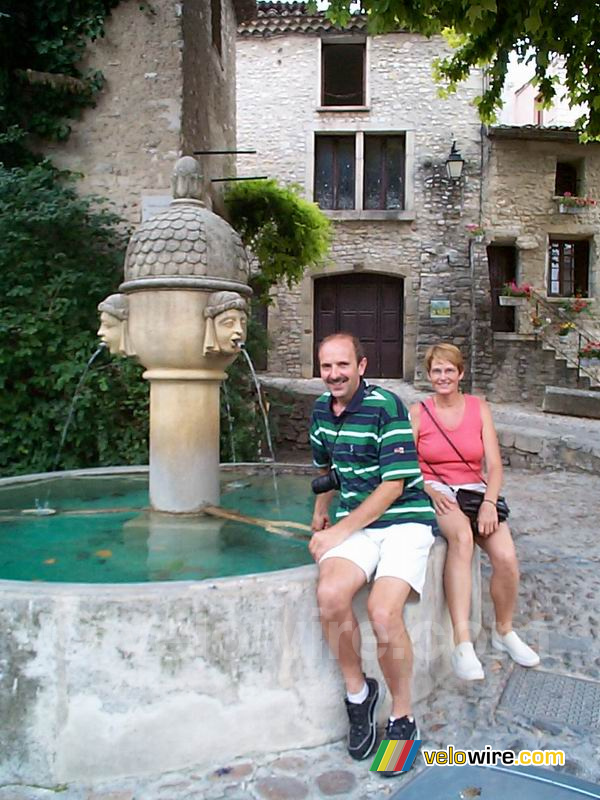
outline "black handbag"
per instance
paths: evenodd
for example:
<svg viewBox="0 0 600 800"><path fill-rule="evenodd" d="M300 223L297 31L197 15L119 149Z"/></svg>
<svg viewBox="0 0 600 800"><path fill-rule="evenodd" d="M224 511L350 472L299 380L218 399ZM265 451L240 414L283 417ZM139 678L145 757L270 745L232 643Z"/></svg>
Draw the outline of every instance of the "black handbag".
<svg viewBox="0 0 600 800"><path fill-rule="evenodd" d="M478 516L480 507L484 499L484 493L476 490L460 488L456 494L456 500L461 510L469 519L474 535L479 535L478 524ZM499 496L496 503L497 514L499 522L505 521L508 517L510 513L509 508L504 497Z"/></svg>
<svg viewBox="0 0 600 800"><path fill-rule="evenodd" d="M481 505L484 499L484 493L477 490L459 488L455 494L456 500L461 510L465 515L469 519L472 531L475 536L479 535L478 524L478 516ZM483 477L472 468L464 458L460 452L435 419L423 401L421 401L421 405L447 441L460 458L467 466L478 478L481 483L487 484ZM498 496L496 503L497 516L499 522L503 522L509 517L510 511L507 502L503 496ZM436 477L443 483L448 486L448 485L428 462L425 462Z"/></svg>

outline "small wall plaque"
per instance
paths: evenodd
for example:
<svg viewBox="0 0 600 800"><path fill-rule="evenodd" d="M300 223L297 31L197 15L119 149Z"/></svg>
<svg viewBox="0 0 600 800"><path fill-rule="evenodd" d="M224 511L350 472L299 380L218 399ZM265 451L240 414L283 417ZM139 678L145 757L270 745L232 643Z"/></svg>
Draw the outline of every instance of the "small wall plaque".
<svg viewBox="0 0 600 800"><path fill-rule="evenodd" d="M451 316L451 304L449 299L430 300L430 318L434 320L448 321Z"/></svg>

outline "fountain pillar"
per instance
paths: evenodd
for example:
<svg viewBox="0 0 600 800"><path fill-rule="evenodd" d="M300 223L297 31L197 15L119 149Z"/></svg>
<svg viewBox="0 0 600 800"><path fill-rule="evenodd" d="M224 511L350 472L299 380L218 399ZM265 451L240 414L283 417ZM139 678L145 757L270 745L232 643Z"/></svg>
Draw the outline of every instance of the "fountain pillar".
<svg viewBox="0 0 600 800"><path fill-rule="evenodd" d="M134 356L147 368L143 377L150 381L150 499L153 510L175 513L199 512L204 504L219 504L219 392L226 368L237 356L246 338L247 300L252 293L247 284L247 264L240 238L225 220L206 208L200 197L202 182L197 161L189 156L177 161L173 182L174 199L169 208L141 224L131 237L125 260L125 279L120 288L121 295L113 295L98 307L104 314L102 330L111 352ZM113 305L119 312L117 319L111 318Z"/></svg>
<svg viewBox="0 0 600 800"><path fill-rule="evenodd" d="M150 407L150 500L153 508L169 512L195 512L206 504L219 505L219 411L220 379L227 376L188 374L169 374L165 371L147 370L143 376L151 382Z"/></svg>

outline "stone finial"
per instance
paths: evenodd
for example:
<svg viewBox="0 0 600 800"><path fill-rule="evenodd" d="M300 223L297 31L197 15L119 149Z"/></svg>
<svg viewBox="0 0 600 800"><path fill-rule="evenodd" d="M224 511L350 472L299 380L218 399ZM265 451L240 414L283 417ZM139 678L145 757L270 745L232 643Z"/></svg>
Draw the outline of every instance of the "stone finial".
<svg viewBox="0 0 600 800"><path fill-rule="evenodd" d="M201 201L202 191L202 178L199 163L192 156L184 156L177 161L174 170L172 181L172 193L174 199L192 199Z"/></svg>

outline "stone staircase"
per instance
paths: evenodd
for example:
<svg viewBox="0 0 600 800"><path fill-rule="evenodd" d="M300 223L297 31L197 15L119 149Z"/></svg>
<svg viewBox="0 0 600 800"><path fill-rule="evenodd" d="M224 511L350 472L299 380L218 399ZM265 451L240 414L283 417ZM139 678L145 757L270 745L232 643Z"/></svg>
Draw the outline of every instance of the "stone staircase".
<svg viewBox="0 0 600 800"><path fill-rule="evenodd" d="M578 388L567 388L559 386L546 386L542 407L544 411L555 413L596 418L600 418L600 364L588 364L580 358L580 351L588 342L600 341L600 328L596 322L588 323L587 318L585 325L571 313L552 304L535 293L531 299L535 304L537 317L543 319L546 324L535 331L539 345L544 350L553 352L555 359L562 362L567 370L576 372ZM562 323L569 323L573 328L565 335L559 335L557 328Z"/></svg>

